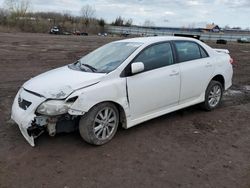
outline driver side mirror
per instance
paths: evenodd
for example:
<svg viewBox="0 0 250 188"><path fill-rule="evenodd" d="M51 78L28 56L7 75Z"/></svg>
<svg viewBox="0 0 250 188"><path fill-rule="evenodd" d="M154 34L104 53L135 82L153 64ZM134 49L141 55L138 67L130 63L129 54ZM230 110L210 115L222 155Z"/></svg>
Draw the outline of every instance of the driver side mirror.
<svg viewBox="0 0 250 188"><path fill-rule="evenodd" d="M140 72L144 71L144 64L141 62L135 62L131 64L131 70L132 74L140 73Z"/></svg>

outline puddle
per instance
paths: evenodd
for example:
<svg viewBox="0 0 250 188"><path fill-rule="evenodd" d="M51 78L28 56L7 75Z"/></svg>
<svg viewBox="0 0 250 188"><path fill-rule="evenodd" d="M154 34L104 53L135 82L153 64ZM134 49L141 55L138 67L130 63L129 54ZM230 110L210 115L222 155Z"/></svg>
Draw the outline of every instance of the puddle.
<svg viewBox="0 0 250 188"><path fill-rule="evenodd" d="M231 89L227 90L224 94L226 96L232 96L243 95L249 92L250 92L250 85L247 85L243 86L239 89L241 90L235 90Z"/></svg>
<svg viewBox="0 0 250 188"><path fill-rule="evenodd" d="M224 94L226 96L234 96L243 94L243 92L239 90L232 90L231 89L227 90Z"/></svg>

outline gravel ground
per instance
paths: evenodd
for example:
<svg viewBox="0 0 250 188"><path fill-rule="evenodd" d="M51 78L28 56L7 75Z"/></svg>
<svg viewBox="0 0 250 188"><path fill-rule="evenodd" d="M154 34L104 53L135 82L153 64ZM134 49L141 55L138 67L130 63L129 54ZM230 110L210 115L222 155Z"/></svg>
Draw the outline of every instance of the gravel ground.
<svg viewBox="0 0 250 188"><path fill-rule="evenodd" d="M0 177L0 188L23 187L58 187L63 188L86 187L158 187L171 188L182 187L235 188L250 188L250 44L229 43L225 45L217 45L213 43L209 43L212 47L229 49L236 63L233 85L231 89L225 93L222 105L217 109L211 112L204 112L196 106L187 108L149 121L127 130L120 128L113 140L104 146L96 147L86 144L77 132L68 134L60 134L52 138L45 134L37 139L35 148L30 147L23 138L17 126L10 121L10 112L14 96L23 82L40 73L73 62L83 55L108 42L119 39L114 37L104 37L90 36L86 37L74 36L55 36L43 34L28 34L20 33L12 34L0 33Z"/></svg>

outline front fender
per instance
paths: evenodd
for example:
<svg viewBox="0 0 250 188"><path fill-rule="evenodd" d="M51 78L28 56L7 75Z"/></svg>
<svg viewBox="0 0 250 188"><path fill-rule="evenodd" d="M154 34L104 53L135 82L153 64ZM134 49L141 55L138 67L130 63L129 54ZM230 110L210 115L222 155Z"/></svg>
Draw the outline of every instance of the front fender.
<svg viewBox="0 0 250 188"><path fill-rule="evenodd" d="M126 82L125 78L120 78L122 79L118 79L111 81L109 81L101 82L95 85L76 91L67 98L71 98L75 96L78 96L77 100L75 101L69 110L68 113L72 115L82 115L89 111L92 107L100 103L105 102L113 102L118 104L124 109L126 117L130 116L129 115L129 113L128 102L126 92Z"/></svg>

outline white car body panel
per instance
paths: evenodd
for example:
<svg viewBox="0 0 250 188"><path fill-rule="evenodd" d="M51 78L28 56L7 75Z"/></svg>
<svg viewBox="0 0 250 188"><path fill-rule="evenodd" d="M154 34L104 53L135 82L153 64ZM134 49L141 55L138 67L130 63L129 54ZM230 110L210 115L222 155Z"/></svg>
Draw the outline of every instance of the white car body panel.
<svg viewBox="0 0 250 188"><path fill-rule="evenodd" d="M79 97L71 107L69 113L72 115L78 115L79 112L83 114L86 112L95 105L102 102L109 101L115 102L121 106L122 106L124 110L125 110L127 115L129 114L128 107L128 103L126 95L126 80L123 78L119 79L106 80L104 78L101 82L95 85L79 90L68 97L69 98L76 96L80 96Z"/></svg>
<svg viewBox="0 0 250 188"><path fill-rule="evenodd" d="M31 80L27 81L23 86L26 90L32 91L41 95L45 97L45 98L56 99L61 99L65 98L75 90L94 84L100 81L101 77L102 77L106 74L100 73L92 74L94 73L76 71L69 68L68 69L68 65L63 67L59 68L46 72L35 77Z"/></svg>
<svg viewBox="0 0 250 188"><path fill-rule="evenodd" d="M34 138L28 135L26 130L30 125L36 115L35 113L38 106L46 100L51 99L56 99L67 100L74 97L78 97L69 109L68 114L75 116L85 115L92 107L100 103L109 101L117 104L120 108L124 110L126 123L123 128L128 128L153 118L196 104L203 102L205 97L205 91L209 83L214 76L219 75L223 76L225 83L225 89L228 89L232 84L232 75L233 73L232 66L229 62L230 58L226 50L215 50L203 43L194 39L178 37L149 37L147 38L136 38L123 40L127 42L139 42L143 43L140 47L133 52L120 66L108 74L83 72L70 69L66 66L56 69L40 75L30 80L23 85L25 89L41 95L40 97L21 89L18 93L14 101L12 109L12 119L18 124L23 135L30 144L34 147ZM196 42L206 50L210 57L182 63L178 63L168 66L126 77L121 76L123 71L139 52L149 45L159 42L172 40L183 40ZM32 101L32 105L25 111L18 106L18 96L24 99Z"/></svg>
<svg viewBox="0 0 250 188"><path fill-rule="evenodd" d="M194 100L195 99L201 95L205 90L209 82L212 78L212 77L215 67L213 66L210 58L204 58L202 59L195 60L184 62L185 63L180 63L181 79L180 98L181 103L183 103Z"/></svg>
<svg viewBox="0 0 250 188"><path fill-rule="evenodd" d="M130 111L132 120L137 119L151 113L156 110L170 106L178 103L179 99L180 81L180 75L179 64L174 64L174 65L163 67L158 69L158 71L154 71L154 70L141 73L127 78L128 95L130 106Z"/></svg>
<svg viewBox="0 0 250 188"><path fill-rule="evenodd" d="M133 127L134 126L138 124L154 118L161 116L165 114L179 110L183 108L197 104L204 101L204 97L202 96L200 97L195 99L191 101L186 102L186 103L175 105L173 105L159 109L158 109L154 111L149 114L146 114L142 117L135 119L132 120L127 122L127 128Z"/></svg>
<svg viewBox="0 0 250 188"><path fill-rule="evenodd" d="M228 63L224 63L227 62L229 62L231 57L230 57L229 53L221 52L217 52L216 49L215 48L216 54L213 58L213 63L215 67L214 71L212 75L212 77L216 75L222 75L224 79L225 83L224 84L224 89L227 90L230 86L231 88L232 83L232 79L233 73L232 65Z"/></svg>

